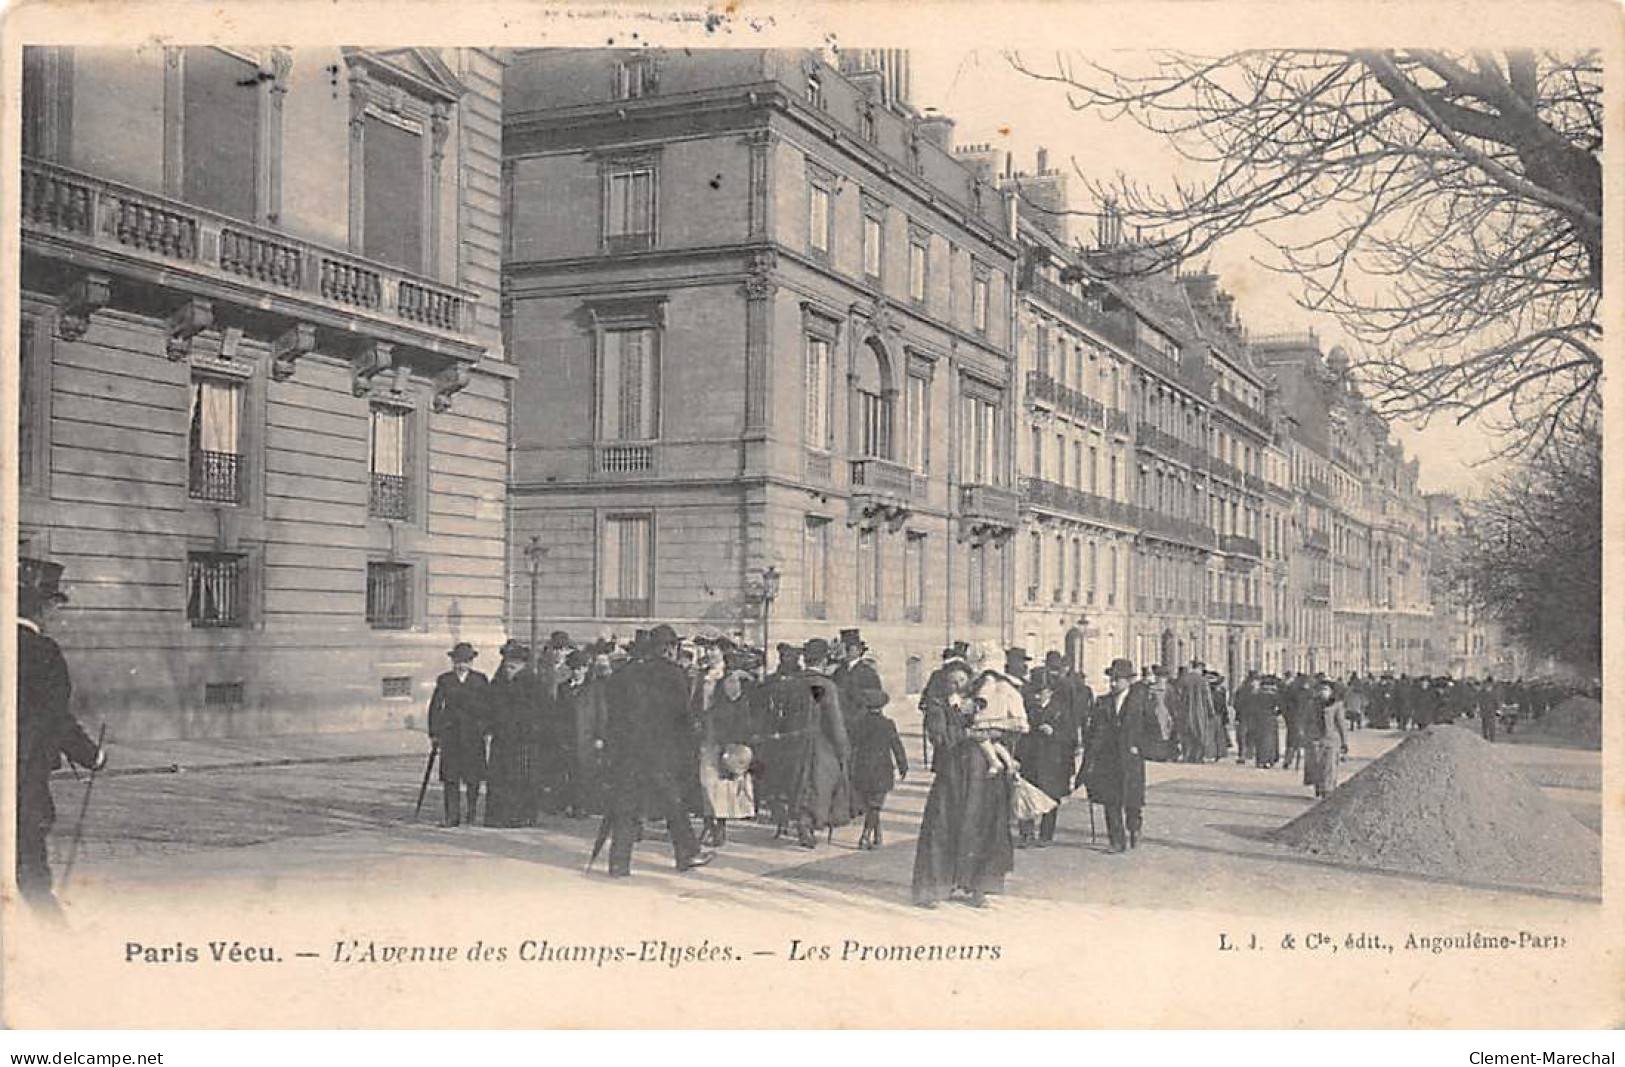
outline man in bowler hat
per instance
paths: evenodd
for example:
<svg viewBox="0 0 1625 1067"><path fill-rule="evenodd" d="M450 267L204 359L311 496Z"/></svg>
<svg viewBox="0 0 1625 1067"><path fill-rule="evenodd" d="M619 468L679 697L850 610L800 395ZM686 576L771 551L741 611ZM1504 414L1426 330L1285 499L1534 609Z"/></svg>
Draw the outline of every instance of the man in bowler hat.
<svg viewBox="0 0 1625 1067"><path fill-rule="evenodd" d="M1125 658L1114 659L1107 672L1110 689L1095 699L1086 728L1084 766L1080 776L1091 801L1104 807L1111 851L1118 854L1138 845L1145 796L1145 749L1159 733L1149 691L1143 682L1136 683L1133 664Z"/></svg>
<svg viewBox="0 0 1625 1067"><path fill-rule="evenodd" d="M51 611L68 597L59 589L63 568L57 563L25 558L19 560L18 583L17 660L18 680L16 814L16 878L21 897L34 906L55 909L46 841L56 814L48 780L64 758L79 766L96 770L105 765L106 755L88 736L69 710L71 686L67 663L57 643L42 630Z"/></svg>
<svg viewBox="0 0 1625 1067"><path fill-rule="evenodd" d="M480 787L487 774L485 691L488 681L484 674L471 668L477 652L467 641L456 644L448 653L453 667L438 677L428 712L428 730L440 756L440 778L443 788L445 816L443 826L456 827L462 822L460 794L467 790L467 824L475 826Z"/></svg>

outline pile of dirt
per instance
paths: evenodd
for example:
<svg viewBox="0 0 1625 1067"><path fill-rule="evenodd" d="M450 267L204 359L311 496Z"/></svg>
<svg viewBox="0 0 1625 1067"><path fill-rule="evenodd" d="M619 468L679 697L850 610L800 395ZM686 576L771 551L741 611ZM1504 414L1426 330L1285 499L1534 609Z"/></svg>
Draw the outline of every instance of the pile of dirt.
<svg viewBox="0 0 1625 1067"><path fill-rule="evenodd" d="M1538 720L1532 721L1529 726L1531 732L1541 736L1572 743L1600 751L1602 744L1602 707L1599 701L1576 694L1559 703Z"/></svg>
<svg viewBox="0 0 1625 1067"><path fill-rule="evenodd" d="M1565 887L1594 886L1601 882L1600 838L1501 758L1494 747L1465 728L1436 725L1412 736L1357 774L1306 813L1274 833L1275 840L1331 860L1470 881Z"/></svg>

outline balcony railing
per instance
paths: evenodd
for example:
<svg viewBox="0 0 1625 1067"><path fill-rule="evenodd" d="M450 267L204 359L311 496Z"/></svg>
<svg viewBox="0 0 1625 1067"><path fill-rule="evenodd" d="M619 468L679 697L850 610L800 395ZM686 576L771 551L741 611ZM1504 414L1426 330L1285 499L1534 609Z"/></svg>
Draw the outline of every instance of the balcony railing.
<svg viewBox="0 0 1625 1067"><path fill-rule="evenodd" d="M1247 403L1230 390L1220 387L1217 391L1217 396L1220 406L1247 422L1255 428L1267 434L1272 430L1267 414Z"/></svg>
<svg viewBox="0 0 1625 1067"><path fill-rule="evenodd" d="M1306 535L1305 542L1306 547L1322 552L1330 552L1330 539L1328 534L1323 531L1312 530Z"/></svg>
<svg viewBox="0 0 1625 1067"><path fill-rule="evenodd" d="M1307 599L1319 601L1329 601L1331 592L1330 583L1324 582L1314 582L1307 585L1305 591L1305 595Z"/></svg>
<svg viewBox="0 0 1625 1067"><path fill-rule="evenodd" d="M21 216L24 231L71 236L94 248L207 279L240 284L245 283L325 305L336 311L355 312L404 326L466 338L474 328L474 295L395 267L153 193L31 158L23 162Z"/></svg>
<svg viewBox="0 0 1625 1067"><path fill-rule="evenodd" d="M1132 526L1136 522L1135 509L1131 505L1111 500L1101 496L1040 478L1029 477L1022 480L1022 500L1030 505L1048 508L1099 521Z"/></svg>
<svg viewBox="0 0 1625 1067"><path fill-rule="evenodd" d="M1259 543L1256 539L1241 535L1226 534L1219 537L1219 550L1227 554L1242 555L1258 558L1262 555Z"/></svg>
<svg viewBox="0 0 1625 1067"><path fill-rule="evenodd" d="M906 498L911 497L913 480L910 471L906 466L888 460L872 457L850 461L850 483L854 490L876 492Z"/></svg>
<svg viewBox="0 0 1625 1067"><path fill-rule="evenodd" d="M241 500L241 455L234 453L200 450L191 452L189 468L189 496L193 499L213 503L238 504Z"/></svg>
<svg viewBox="0 0 1625 1067"><path fill-rule="evenodd" d="M404 476L372 472L370 481L369 502L369 515L380 518L403 520L409 518L408 482Z"/></svg>
<svg viewBox="0 0 1625 1067"><path fill-rule="evenodd" d="M655 449L652 443L602 443L595 447L595 469L598 474L609 475L653 472L655 466Z"/></svg>
<svg viewBox="0 0 1625 1067"><path fill-rule="evenodd" d="M1135 329L1131 311L1105 312L1088 300L1034 273L1027 284L1029 291L1067 319L1127 351L1133 351L1135 346Z"/></svg>
<svg viewBox="0 0 1625 1067"><path fill-rule="evenodd" d="M1046 373L1034 370L1027 373L1027 396L1029 400L1046 403L1075 418L1098 427L1105 427L1106 409L1096 400L1069 386L1062 384Z"/></svg>
<svg viewBox="0 0 1625 1067"><path fill-rule="evenodd" d="M1019 499L1016 493L1004 488L985 484L968 484L961 487L960 500L960 516L978 524L1000 526L1014 529L1019 520Z"/></svg>
<svg viewBox="0 0 1625 1067"><path fill-rule="evenodd" d="M1266 490L1267 486L1266 482L1259 476L1244 472L1243 483L1246 489L1255 493L1262 493Z"/></svg>
<svg viewBox="0 0 1625 1067"><path fill-rule="evenodd" d="M1244 484L1244 476L1242 471L1234 465L1215 456L1209 459L1209 469L1211 473L1238 485Z"/></svg>
<svg viewBox="0 0 1625 1067"><path fill-rule="evenodd" d="M1127 412L1116 408L1106 408L1106 427L1109 432L1127 434L1130 424Z"/></svg>

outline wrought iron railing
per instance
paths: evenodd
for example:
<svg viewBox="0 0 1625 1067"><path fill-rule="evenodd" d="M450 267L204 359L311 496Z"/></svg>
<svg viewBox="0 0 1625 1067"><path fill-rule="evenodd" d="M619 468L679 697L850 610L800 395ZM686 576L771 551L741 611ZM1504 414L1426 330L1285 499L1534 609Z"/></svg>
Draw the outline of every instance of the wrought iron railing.
<svg viewBox="0 0 1625 1067"><path fill-rule="evenodd" d="M403 476L372 472L370 481L369 502L369 515L379 518L404 520L410 517L408 489L408 479Z"/></svg>
<svg viewBox="0 0 1625 1067"><path fill-rule="evenodd" d="M236 504L241 502L241 474L242 458L240 454L196 449L191 452L189 466L189 496L193 499L211 503L225 503Z"/></svg>

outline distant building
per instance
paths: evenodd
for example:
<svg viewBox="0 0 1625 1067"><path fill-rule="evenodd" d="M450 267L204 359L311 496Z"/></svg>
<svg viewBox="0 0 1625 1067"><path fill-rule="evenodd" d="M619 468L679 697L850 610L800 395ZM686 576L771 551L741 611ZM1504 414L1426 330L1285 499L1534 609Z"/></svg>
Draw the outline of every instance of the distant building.
<svg viewBox="0 0 1625 1067"><path fill-rule="evenodd" d="M1017 522L1012 459L1011 299L1017 249L1006 199L954 153L950 119L918 112L909 104L906 55L887 51L845 52L838 70L810 50L519 50L506 73L504 159L508 219L506 337L521 375L515 401L513 490L514 572L532 538L549 550L539 566L534 610L528 577L513 586L514 615L587 638L666 623L794 642L860 625L896 695L917 689L949 639L1010 639L1011 537Z"/></svg>
<svg viewBox="0 0 1625 1067"><path fill-rule="evenodd" d="M503 631L505 482L509 379L498 327L500 61L483 50L159 47L129 49L30 47L24 50L21 224L21 551L63 562L72 601L57 630L72 663L75 700L117 739L376 727L417 717L453 638L491 645Z"/></svg>

